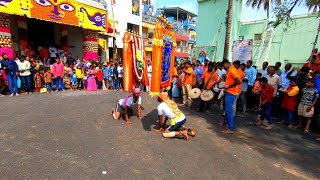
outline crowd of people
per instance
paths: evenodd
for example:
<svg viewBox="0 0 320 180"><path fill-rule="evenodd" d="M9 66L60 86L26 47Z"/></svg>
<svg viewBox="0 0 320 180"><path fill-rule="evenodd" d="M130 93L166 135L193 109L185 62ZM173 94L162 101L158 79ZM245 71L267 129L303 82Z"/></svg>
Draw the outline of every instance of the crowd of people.
<svg viewBox="0 0 320 180"><path fill-rule="evenodd" d="M174 72L174 79L170 93L171 98L177 101L182 98L182 103L188 107L194 107L199 111L210 111L211 104L215 104L219 107L221 115L224 116L224 122L218 123L222 126L227 127L224 133L229 134L233 134L235 129L235 113L237 112L243 115L248 111L257 112L260 117L260 121L255 125L264 125L263 120L269 120L266 129L271 130L275 119L280 123L288 124L288 128L299 128L303 127L305 134L309 132L311 123L318 118L320 107L320 54L315 50L313 55L309 58L310 62L305 63L301 68L294 67L289 62L285 65L284 70L281 70L282 63L278 62L273 66L268 64L268 62L264 62L261 68L254 67L252 61L247 61L246 64L237 61L231 62L225 59L221 62L211 62L207 58L202 65L199 60L192 64L189 60L182 60L180 64L176 64ZM198 88L203 91L208 90L212 91L215 95L212 101L204 101L200 99L200 103L195 103L190 94L194 88Z"/></svg>
<svg viewBox="0 0 320 180"><path fill-rule="evenodd" d="M46 92L48 93L56 91L65 91L66 89L94 91L101 90L105 90L109 89L114 91L122 89L123 75L123 69L122 64L117 62L117 60L102 64L94 60L89 61L85 60L74 59L69 53L66 59L58 57L55 58L53 64L51 59L44 58L43 60L22 56L18 57L14 60L8 58L8 54L3 53L0 63L0 96L9 91L11 96L18 96L22 91L25 94L33 94L33 92Z"/></svg>

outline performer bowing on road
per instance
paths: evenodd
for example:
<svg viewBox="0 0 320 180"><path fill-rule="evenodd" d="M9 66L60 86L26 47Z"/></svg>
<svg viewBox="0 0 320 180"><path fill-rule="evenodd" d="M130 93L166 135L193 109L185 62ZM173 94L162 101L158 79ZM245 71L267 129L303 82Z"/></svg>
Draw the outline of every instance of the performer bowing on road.
<svg viewBox="0 0 320 180"><path fill-rule="evenodd" d="M139 88L135 88L133 91L133 93L129 95L125 98L119 100L117 103L115 108L112 108L112 114L114 119L119 120L121 115L121 110L124 110L125 117L127 125L130 125L131 123L129 116L133 114L132 105L136 104L138 105L137 110L138 108L138 117L141 121L142 120L141 107L141 103L140 90Z"/></svg>
<svg viewBox="0 0 320 180"><path fill-rule="evenodd" d="M190 128L186 128L184 125L186 121L186 117L185 116L178 108L177 104L173 101L169 99L168 93L164 92L161 92L158 98L158 102L160 102L160 103L157 108L158 113L159 117L160 130L158 131L163 131L164 129L163 137L168 138L178 137L183 138L187 141L189 140L188 134L188 130L190 132L192 136L195 136L195 132ZM170 126L166 129L164 130L166 122L169 118L170 120ZM166 117L164 121L163 120L164 117Z"/></svg>

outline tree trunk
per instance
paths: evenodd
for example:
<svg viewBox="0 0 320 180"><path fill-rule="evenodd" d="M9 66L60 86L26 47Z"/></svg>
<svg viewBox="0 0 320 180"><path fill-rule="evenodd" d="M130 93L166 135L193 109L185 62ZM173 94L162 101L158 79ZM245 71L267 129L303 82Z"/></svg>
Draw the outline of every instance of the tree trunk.
<svg viewBox="0 0 320 180"><path fill-rule="evenodd" d="M224 52L223 57L226 59L228 59L229 47L230 42L230 38L232 23L233 5L233 1L235 0L228 0L228 12L227 16L226 33L224 47Z"/></svg>

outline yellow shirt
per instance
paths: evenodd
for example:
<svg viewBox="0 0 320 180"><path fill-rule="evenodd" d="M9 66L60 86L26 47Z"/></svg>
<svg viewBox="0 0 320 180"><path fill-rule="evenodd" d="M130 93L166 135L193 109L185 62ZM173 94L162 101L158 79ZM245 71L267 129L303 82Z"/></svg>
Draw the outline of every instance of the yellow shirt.
<svg viewBox="0 0 320 180"><path fill-rule="evenodd" d="M82 79L84 77L84 73L83 73L82 69L76 69L76 77L80 79Z"/></svg>

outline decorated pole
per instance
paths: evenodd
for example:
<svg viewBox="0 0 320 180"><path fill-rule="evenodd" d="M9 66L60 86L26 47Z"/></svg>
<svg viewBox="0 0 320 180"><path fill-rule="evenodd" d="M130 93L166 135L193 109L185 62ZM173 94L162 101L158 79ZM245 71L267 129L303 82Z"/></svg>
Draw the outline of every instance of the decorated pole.
<svg viewBox="0 0 320 180"><path fill-rule="evenodd" d="M152 51L152 77L150 92L150 96L158 96L161 91L170 89L171 83L173 79L173 71L175 59L175 55L174 54L176 46L176 41L175 34L173 31L173 26L164 16L159 16L157 19L156 27L155 27Z"/></svg>
<svg viewBox="0 0 320 180"><path fill-rule="evenodd" d="M123 39L123 50L122 54L123 64L123 70L124 74L123 81L124 91L129 92L127 91L132 91L133 85L133 76L132 72L133 68L133 60L132 43L132 36L131 32L125 32Z"/></svg>

